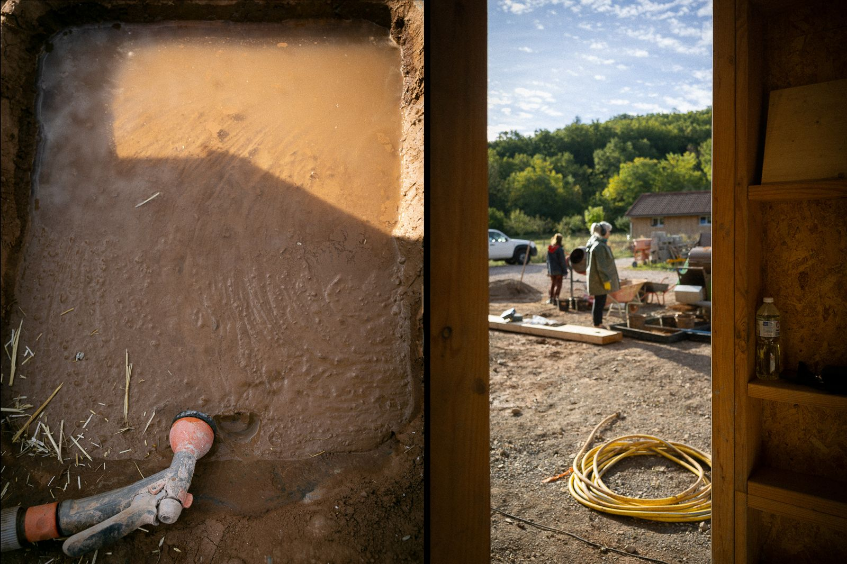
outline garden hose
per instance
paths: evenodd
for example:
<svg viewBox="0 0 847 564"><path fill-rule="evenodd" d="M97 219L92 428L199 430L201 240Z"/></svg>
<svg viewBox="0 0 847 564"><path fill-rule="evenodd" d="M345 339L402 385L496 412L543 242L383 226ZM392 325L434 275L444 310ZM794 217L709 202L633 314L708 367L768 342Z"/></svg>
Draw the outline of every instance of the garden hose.
<svg viewBox="0 0 847 564"><path fill-rule="evenodd" d="M576 501L590 508L607 513L663 522L692 522L708 520L711 516L711 484L700 461L711 467L710 456L692 447L679 443L670 442L648 435L628 435L615 438L588 451L589 446L600 428L619 416L617 412L596 426L574 459L573 472L569 478L569 491ZM629 497L615 493L605 485L602 476L619 461L632 456L657 456L665 457L690 471L696 476L696 480L689 488L674 496L659 499Z"/></svg>

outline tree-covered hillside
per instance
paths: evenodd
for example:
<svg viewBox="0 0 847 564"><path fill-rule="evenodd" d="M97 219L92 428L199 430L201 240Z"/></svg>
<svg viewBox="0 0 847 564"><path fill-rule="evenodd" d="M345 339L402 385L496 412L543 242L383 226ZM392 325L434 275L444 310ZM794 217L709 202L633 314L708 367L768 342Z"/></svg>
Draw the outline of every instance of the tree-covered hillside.
<svg viewBox="0 0 847 564"><path fill-rule="evenodd" d="M584 229L586 221L607 220L624 230L629 221L622 216L641 193L709 189L710 185L712 110L708 109L693 112L639 116L621 115L604 122L583 123L577 118L573 123L555 131L541 130L528 137L515 132L503 133L489 145L489 222L491 227L506 230L517 235L553 231L572 232Z"/></svg>

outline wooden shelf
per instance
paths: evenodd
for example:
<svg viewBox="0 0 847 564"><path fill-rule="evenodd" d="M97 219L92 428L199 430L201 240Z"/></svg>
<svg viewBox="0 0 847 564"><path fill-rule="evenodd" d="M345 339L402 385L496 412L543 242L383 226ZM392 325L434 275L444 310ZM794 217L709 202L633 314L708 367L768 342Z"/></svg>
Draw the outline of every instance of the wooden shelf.
<svg viewBox="0 0 847 564"><path fill-rule="evenodd" d="M758 201L808 200L842 198L847 198L847 179L832 179L830 180L820 180L774 183L758 185L752 185L748 187L748 199Z"/></svg>
<svg viewBox="0 0 847 564"><path fill-rule="evenodd" d="M751 508L829 527L847 532L847 483L789 471L771 468L759 468L749 477L747 485L747 504Z"/></svg>
<svg viewBox="0 0 847 564"><path fill-rule="evenodd" d="M748 396L761 399L786 403L798 404L828 408L847 410L847 396L837 395L806 386L795 384L782 380L769 381L755 379L748 383L747 390Z"/></svg>

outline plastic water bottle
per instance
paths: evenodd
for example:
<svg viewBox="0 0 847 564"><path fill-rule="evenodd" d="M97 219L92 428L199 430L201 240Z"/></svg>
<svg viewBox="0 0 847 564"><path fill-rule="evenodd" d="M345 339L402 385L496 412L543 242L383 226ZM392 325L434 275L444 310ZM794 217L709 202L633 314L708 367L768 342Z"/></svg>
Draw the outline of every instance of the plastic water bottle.
<svg viewBox="0 0 847 564"><path fill-rule="evenodd" d="M756 332L757 336L755 369L757 378L768 380L774 380L778 379L782 369L781 360L780 333L780 313L773 304L773 298L765 297L762 305L758 310L756 316Z"/></svg>

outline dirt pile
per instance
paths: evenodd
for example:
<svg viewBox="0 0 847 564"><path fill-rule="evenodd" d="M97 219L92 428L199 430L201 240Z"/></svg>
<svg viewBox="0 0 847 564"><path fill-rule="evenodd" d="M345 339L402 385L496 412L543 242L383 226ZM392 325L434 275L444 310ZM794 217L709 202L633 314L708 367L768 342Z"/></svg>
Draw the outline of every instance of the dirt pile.
<svg viewBox="0 0 847 564"><path fill-rule="evenodd" d="M542 297L542 293L534 287L520 281L511 279L503 279L499 280L495 280L489 283L489 301L499 303L515 302L520 303L525 303L539 301Z"/></svg>

